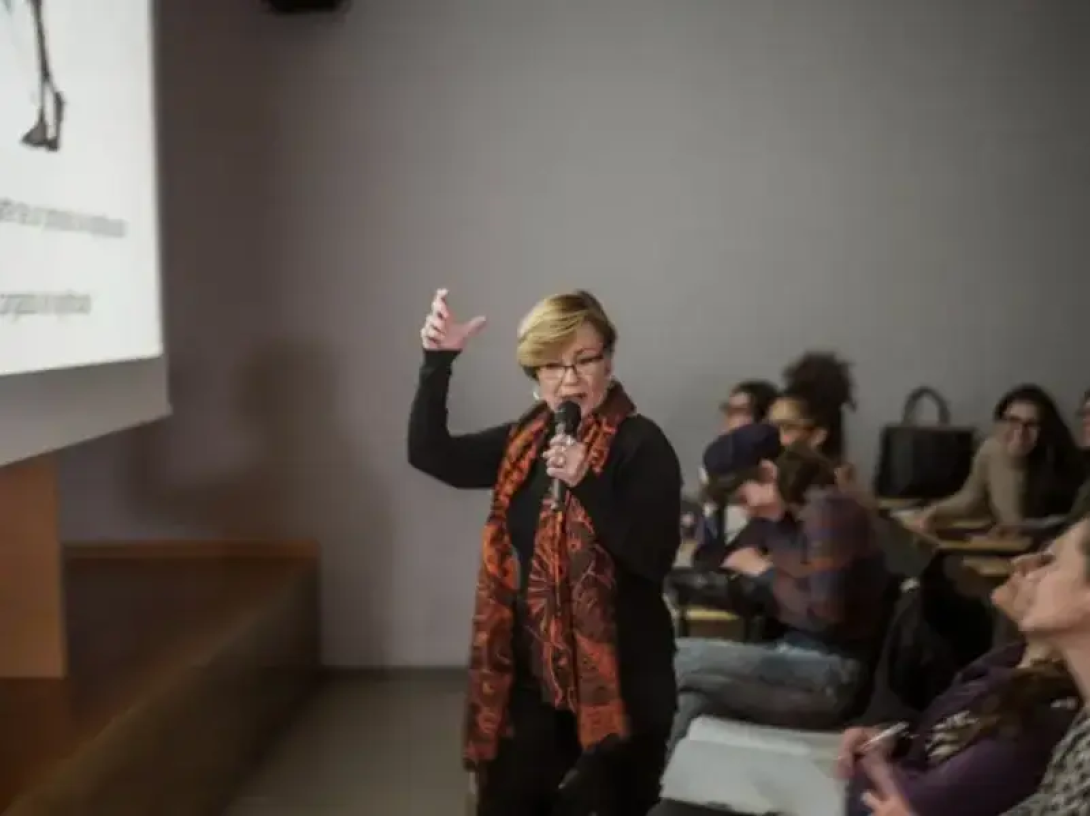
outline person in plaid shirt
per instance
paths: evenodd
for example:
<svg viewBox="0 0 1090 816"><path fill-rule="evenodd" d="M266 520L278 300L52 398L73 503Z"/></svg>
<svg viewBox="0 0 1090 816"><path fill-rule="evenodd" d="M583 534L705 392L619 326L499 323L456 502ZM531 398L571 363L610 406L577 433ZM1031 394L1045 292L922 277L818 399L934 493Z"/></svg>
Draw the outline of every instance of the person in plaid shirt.
<svg viewBox="0 0 1090 816"><path fill-rule="evenodd" d="M683 738L693 720L704 714L738 718L770 725L809 728L832 728L842 723L863 681L865 658L883 635L884 603L891 580L878 542L874 516L853 494L837 487L835 465L808 448L792 445L774 461L762 460L760 446L735 445L731 473L714 479L709 489L744 506L751 519L759 522L760 535L741 537L744 545L731 548L721 566L738 574L767 616L779 623L783 633L771 643L756 643L680 638L675 665L679 689L679 707L671 739L671 748Z"/></svg>

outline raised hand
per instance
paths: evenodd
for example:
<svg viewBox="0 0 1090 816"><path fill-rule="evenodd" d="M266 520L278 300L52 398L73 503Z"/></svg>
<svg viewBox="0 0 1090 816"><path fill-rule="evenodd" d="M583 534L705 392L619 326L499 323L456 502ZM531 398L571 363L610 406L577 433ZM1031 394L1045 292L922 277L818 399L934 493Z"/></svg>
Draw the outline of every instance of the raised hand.
<svg viewBox="0 0 1090 816"><path fill-rule="evenodd" d="M431 350L461 351L469 340L483 329L487 321L484 316L477 316L464 323L457 323L447 304L448 289L438 289L436 293L420 333L424 349Z"/></svg>

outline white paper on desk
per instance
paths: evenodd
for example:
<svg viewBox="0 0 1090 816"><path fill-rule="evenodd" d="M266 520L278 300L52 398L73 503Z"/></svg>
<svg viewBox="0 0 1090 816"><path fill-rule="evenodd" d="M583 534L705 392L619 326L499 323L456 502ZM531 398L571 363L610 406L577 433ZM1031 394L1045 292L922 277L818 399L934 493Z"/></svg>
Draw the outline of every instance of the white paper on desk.
<svg viewBox="0 0 1090 816"><path fill-rule="evenodd" d="M841 816L845 806L845 785L835 776L835 756L822 757L809 754L801 745L796 752L785 751L786 745L763 746L759 737L751 741L742 740L736 744L706 743L699 739L688 738L680 743L663 779L663 797L690 801L712 801L729 804L733 810L746 813L782 813L794 816Z"/></svg>

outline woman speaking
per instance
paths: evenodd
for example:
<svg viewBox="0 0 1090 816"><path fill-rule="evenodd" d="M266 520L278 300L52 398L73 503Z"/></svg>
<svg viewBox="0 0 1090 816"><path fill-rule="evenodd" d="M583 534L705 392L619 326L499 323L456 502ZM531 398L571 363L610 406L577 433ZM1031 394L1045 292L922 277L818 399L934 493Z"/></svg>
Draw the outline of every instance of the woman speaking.
<svg viewBox="0 0 1090 816"><path fill-rule="evenodd" d="M493 490L484 534L472 629L464 760L478 780L477 816L549 816L570 796L599 816L643 816L657 803L666 744L676 703L671 622L661 588L679 546L681 476L678 458L659 426L640 414L622 386L611 376L617 333L598 301L585 291L551 296L536 305L518 327L516 361L535 383L533 405L518 421L454 437L447 429L447 400L452 364L467 342L485 326L483 316L459 323L448 306L446 290L438 290L421 332L425 355L409 423L409 463L453 488ZM554 414L560 404L571 401L582 419L557 434Z"/></svg>

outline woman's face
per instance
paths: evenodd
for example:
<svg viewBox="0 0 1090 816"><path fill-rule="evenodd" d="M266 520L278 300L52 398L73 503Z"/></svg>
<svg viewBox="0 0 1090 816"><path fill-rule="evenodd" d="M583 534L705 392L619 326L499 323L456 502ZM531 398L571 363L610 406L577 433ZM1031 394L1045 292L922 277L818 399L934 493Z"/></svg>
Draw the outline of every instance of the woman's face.
<svg viewBox="0 0 1090 816"><path fill-rule="evenodd" d="M754 407L751 397L743 391L734 391L722 407L723 423L723 432L728 433L754 422Z"/></svg>
<svg viewBox="0 0 1090 816"><path fill-rule="evenodd" d="M569 343L557 353L555 362L549 362L537 369L536 376L540 396L553 411L564 401L574 401L580 408L582 417L590 414L600 406L606 395L611 379L611 360L604 349L601 337L590 323L582 323Z"/></svg>
<svg viewBox="0 0 1090 816"><path fill-rule="evenodd" d="M1040 413L1038 407L1033 402L1015 401L1009 404L999 421L999 437L1007 453L1015 458L1024 458L1032 452L1037 443L1040 433Z"/></svg>
<svg viewBox="0 0 1090 816"><path fill-rule="evenodd" d="M780 398L774 402L769 412L769 422L778 429L781 446L786 447L800 444L817 450L823 442L826 436L825 430L817 427L804 413L798 401L788 398Z"/></svg>
<svg viewBox="0 0 1090 816"><path fill-rule="evenodd" d="M1082 406L1079 413L1079 417L1081 429L1081 446L1085 448L1090 448L1090 400L1087 400Z"/></svg>
<svg viewBox="0 0 1090 816"><path fill-rule="evenodd" d="M1053 643L1075 635L1090 635L1090 566L1086 552L1086 543L1090 533L1090 520L1085 520L1073 526L1053 542L1050 557L1033 573L1034 577L1029 599L1019 624L1022 631L1028 636L1046 639Z"/></svg>

